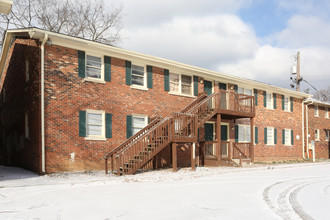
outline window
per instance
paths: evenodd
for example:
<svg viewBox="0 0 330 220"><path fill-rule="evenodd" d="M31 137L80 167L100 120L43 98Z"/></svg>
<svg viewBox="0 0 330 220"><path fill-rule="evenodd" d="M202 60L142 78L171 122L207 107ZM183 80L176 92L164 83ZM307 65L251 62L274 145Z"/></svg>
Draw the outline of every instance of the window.
<svg viewBox="0 0 330 220"><path fill-rule="evenodd" d="M104 127L105 123L105 115L103 111L91 110L87 110L86 119L87 137L99 137L104 138L105 136L105 131Z"/></svg>
<svg viewBox="0 0 330 220"><path fill-rule="evenodd" d="M132 119L132 129L133 135L134 135L142 129L147 125L147 117L145 116L133 116Z"/></svg>
<svg viewBox="0 0 330 220"><path fill-rule="evenodd" d="M251 140L251 132L250 125L238 125L238 142L250 142Z"/></svg>
<svg viewBox="0 0 330 220"><path fill-rule="evenodd" d="M291 129L284 129L283 135L284 135L283 141L284 139L284 145L291 145L291 137L292 139L291 134Z"/></svg>
<svg viewBox="0 0 330 220"><path fill-rule="evenodd" d="M27 83L29 80L29 74L30 69L29 65L30 67L29 62L30 61L26 60L25 65L25 78Z"/></svg>
<svg viewBox="0 0 330 220"><path fill-rule="evenodd" d="M170 73L170 92L177 93L179 93L187 95L192 95L192 76L183 75L179 74Z"/></svg>
<svg viewBox="0 0 330 220"><path fill-rule="evenodd" d="M314 116L317 117L319 116L319 111L318 106L314 106Z"/></svg>
<svg viewBox="0 0 330 220"><path fill-rule="evenodd" d="M315 129L315 140L317 141L321 140L319 138L319 129Z"/></svg>
<svg viewBox="0 0 330 220"><path fill-rule="evenodd" d="M252 89L248 89L240 87L238 87L238 93L247 95L252 96Z"/></svg>
<svg viewBox="0 0 330 220"><path fill-rule="evenodd" d="M325 118L329 118L329 109L327 108L325 108Z"/></svg>
<svg viewBox="0 0 330 220"><path fill-rule="evenodd" d="M29 138L29 113L27 112L25 112L25 138Z"/></svg>
<svg viewBox="0 0 330 220"><path fill-rule="evenodd" d="M273 98L271 97L273 97L271 93L266 93L266 108L271 109L273 109Z"/></svg>
<svg viewBox="0 0 330 220"><path fill-rule="evenodd" d="M267 130L267 138L266 136L267 140L267 145L274 145L274 128L272 127L268 127L266 128Z"/></svg>
<svg viewBox="0 0 330 220"><path fill-rule="evenodd" d="M283 110L288 112L289 110L289 105L290 107L289 102L289 98L284 96L283 99L284 99L283 103L284 107L283 105Z"/></svg>
<svg viewBox="0 0 330 220"><path fill-rule="evenodd" d="M89 78L99 79L103 79L103 77L101 73L102 71L102 59L103 58L94 56L88 55L86 57L86 76Z"/></svg>
<svg viewBox="0 0 330 220"><path fill-rule="evenodd" d="M326 141L329 141L330 134L330 130L325 130L326 136Z"/></svg>
<svg viewBox="0 0 330 220"><path fill-rule="evenodd" d="M144 67L142 66L132 65L132 85L143 86L145 86L145 74Z"/></svg>

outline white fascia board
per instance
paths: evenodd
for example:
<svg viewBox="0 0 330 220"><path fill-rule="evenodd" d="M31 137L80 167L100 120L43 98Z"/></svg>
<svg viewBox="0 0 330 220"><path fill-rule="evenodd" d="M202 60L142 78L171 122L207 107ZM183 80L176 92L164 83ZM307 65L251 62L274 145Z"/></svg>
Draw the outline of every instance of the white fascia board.
<svg viewBox="0 0 330 220"><path fill-rule="evenodd" d="M161 68L168 69L177 73L187 73L190 75L194 75L207 78L210 78L220 82L244 85L260 90L263 90L276 93L303 99L310 97L311 95L291 90L256 81L217 72L174 61L162 58L152 56L119 48L114 46L107 45L93 41L52 32L47 31L36 28L27 28L29 29L11 30L13 32L29 32L31 38L42 38L47 33L53 44L78 50L88 51L92 51L106 55L134 62L144 62L149 65L153 65Z"/></svg>

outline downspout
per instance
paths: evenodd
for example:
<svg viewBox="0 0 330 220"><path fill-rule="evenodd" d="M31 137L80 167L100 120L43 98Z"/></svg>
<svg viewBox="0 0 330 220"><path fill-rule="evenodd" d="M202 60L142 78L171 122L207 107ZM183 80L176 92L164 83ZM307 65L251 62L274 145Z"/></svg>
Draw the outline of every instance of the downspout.
<svg viewBox="0 0 330 220"><path fill-rule="evenodd" d="M305 107L306 111L306 140L307 144L306 142L307 156L309 160L309 150L308 146L309 142L309 135L308 137L309 130L308 115L308 106L313 104L313 101L309 102L311 103L306 104L306 109Z"/></svg>
<svg viewBox="0 0 330 220"><path fill-rule="evenodd" d="M45 166L45 125L44 106L45 108L44 99L44 46L48 38L48 33L44 34L44 38L42 39L41 48L41 142L42 164L42 172L43 174L46 173Z"/></svg>
<svg viewBox="0 0 330 220"><path fill-rule="evenodd" d="M302 146L303 159L305 159L305 138L304 140L305 136L304 119L304 107L305 99L302 103L302 144L303 148Z"/></svg>

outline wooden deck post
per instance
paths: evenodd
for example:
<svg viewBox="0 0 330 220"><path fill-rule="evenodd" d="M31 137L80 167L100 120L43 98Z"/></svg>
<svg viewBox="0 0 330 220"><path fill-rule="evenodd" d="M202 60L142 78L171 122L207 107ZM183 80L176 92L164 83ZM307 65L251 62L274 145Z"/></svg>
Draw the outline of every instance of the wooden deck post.
<svg viewBox="0 0 330 220"><path fill-rule="evenodd" d="M191 168L194 172L196 168L195 155L196 143L192 143L191 146Z"/></svg>
<svg viewBox="0 0 330 220"><path fill-rule="evenodd" d="M178 168L177 170L177 143L172 143L172 164L173 172L177 172Z"/></svg>
<svg viewBox="0 0 330 220"><path fill-rule="evenodd" d="M217 161L220 161L221 159L221 114L217 114L216 132L217 140L217 145L216 149L217 149L216 151Z"/></svg>
<svg viewBox="0 0 330 220"><path fill-rule="evenodd" d="M251 118L250 121L250 126L251 132L250 130L251 135L250 148L250 155L251 161L253 164L254 160L254 126L253 128L254 124L254 118Z"/></svg>
<svg viewBox="0 0 330 220"><path fill-rule="evenodd" d="M105 161L105 174L108 174L108 158L106 158Z"/></svg>

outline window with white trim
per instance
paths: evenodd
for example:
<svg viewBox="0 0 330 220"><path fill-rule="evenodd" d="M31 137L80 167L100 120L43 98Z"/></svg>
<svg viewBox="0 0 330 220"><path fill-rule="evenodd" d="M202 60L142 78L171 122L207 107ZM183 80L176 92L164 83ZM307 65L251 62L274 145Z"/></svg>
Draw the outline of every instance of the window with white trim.
<svg viewBox="0 0 330 220"><path fill-rule="evenodd" d="M284 102L283 100L284 106L283 108L285 109L283 110L289 112L290 110L289 106L290 108L290 101L289 97L284 96Z"/></svg>
<svg viewBox="0 0 330 220"><path fill-rule="evenodd" d="M274 128L272 127L267 127L267 145L274 145Z"/></svg>
<svg viewBox="0 0 330 220"><path fill-rule="evenodd" d="M101 138L105 138L105 113L104 111L94 110L86 110L86 132L87 130L86 136L89 137Z"/></svg>
<svg viewBox="0 0 330 220"><path fill-rule="evenodd" d="M326 141L329 141L330 139L329 140L330 136L330 130L325 130L326 137Z"/></svg>
<svg viewBox="0 0 330 220"><path fill-rule="evenodd" d="M193 88L192 84L193 80L192 81L192 76L185 75L181 74L170 73L170 92L182 94L187 95L192 95L192 88Z"/></svg>
<svg viewBox="0 0 330 220"><path fill-rule="evenodd" d="M102 68L103 58L101 57L96 56L86 55L86 77L89 78L97 79L101 79L103 80Z"/></svg>
<svg viewBox="0 0 330 220"><path fill-rule="evenodd" d="M329 118L329 109L327 108L325 108L325 118Z"/></svg>
<svg viewBox="0 0 330 220"><path fill-rule="evenodd" d="M320 135L319 137L320 132L319 134L319 129L315 129L314 133L315 131L315 141L319 141L320 139Z"/></svg>
<svg viewBox="0 0 330 220"><path fill-rule="evenodd" d="M243 143L249 142L248 143L251 141L251 132L250 125L240 125L242 124L238 125L238 142Z"/></svg>
<svg viewBox="0 0 330 220"><path fill-rule="evenodd" d="M133 114L132 119L132 134L134 135L142 129L147 125L147 116L134 116Z"/></svg>
<svg viewBox="0 0 330 220"><path fill-rule="evenodd" d="M284 145L292 146L291 145L291 137L292 139L291 134L291 129L284 129Z"/></svg>
<svg viewBox="0 0 330 220"><path fill-rule="evenodd" d="M237 90L239 94L243 94L247 95L252 96L252 89L242 88L244 87L238 87L238 90Z"/></svg>
<svg viewBox="0 0 330 220"><path fill-rule="evenodd" d="M29 113L27 112L25 112L25 138L29 138Z"/></svg>
<svg viewBox="0 0 330 220"><path fill-rule="evenodd" d="M30 72L29 74L30 69L30 65L28 60L26 60L25 63L25 81L28 82L30 77Z"/></svg>
<svg viewBox="0 0 330 220"><path fill-rule="evenodd" d="M266 93L266 108L269 109L273 109L273 97L272 93Z"/></svg>
<svg viewBox="0 0 330 220"><path fill-rule="evenodd" d="M144 66L132 65L132 75L131 73L132 79L132 85L140 86L145 87L146 85L145 67Z"/></svg>
<svg viewBox="0 0 330 220"><path fill-rule="evenodd" d="M319 110L318 106L315 105L314 108L314 115L315 117L319 117Z"/></svg>

